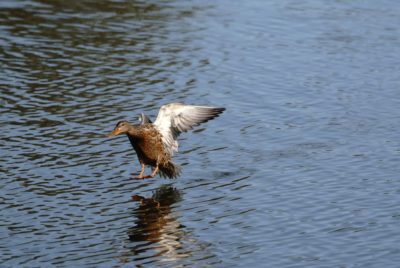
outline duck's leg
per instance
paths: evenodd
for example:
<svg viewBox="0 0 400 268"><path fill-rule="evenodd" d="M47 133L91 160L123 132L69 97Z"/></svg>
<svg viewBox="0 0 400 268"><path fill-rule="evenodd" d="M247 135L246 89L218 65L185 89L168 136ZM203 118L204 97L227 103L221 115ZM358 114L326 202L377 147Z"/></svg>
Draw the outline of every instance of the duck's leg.
<svg viewBox="0 0 400 268"><path fill-rule="evenodd" d="M143 178L144 176L145 168L145 164L143 163L141 163L141 171L139 175L139 178Z"/></svg>
<svg viewBox="0 0 400 268"><path fill-rule="evenodd" d="M154 168L154 170L151 175L151 177L155 177L159 169L159 167L157 163L155 170Z"/></svg>
<svg viewBox="0 0 400 268"><path fill-rule="evenodd" d="M142 179L146 178L144 176L145 168L145 164L141 162L140 165L141 163L141 171L139 175L140 176L135 177L135 179Z"/></svg>
<svg viewBox="0 0 400 268"><path fill-rule="evenodd" d="M151 175L144 176L143 178L154 178L158 171L159 170L158 165L157 165Z"/></svg>
<svg viewBox="0 0 400 268"><path fill-rule="evenodd" d="M160 156L159 154L158 156L155 168L151 175L152 178L154 178L159 170Z"/></svg>

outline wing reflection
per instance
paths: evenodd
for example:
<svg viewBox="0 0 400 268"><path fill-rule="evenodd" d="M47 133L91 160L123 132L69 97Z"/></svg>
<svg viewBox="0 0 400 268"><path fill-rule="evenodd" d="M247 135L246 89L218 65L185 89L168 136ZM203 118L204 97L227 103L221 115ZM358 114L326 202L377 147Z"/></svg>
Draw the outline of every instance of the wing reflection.
<svg viewBox="0 0 400 268"><path fill-rule="evenodd" d="M189 250L187 252L182 244L188 241L187 234L184 230L184 226L181 225L174 214L171 210L171 205L181 200L180 192L176 189L170 186L163 185L155 191L151 198L147 198L138 195L132 196L133 200L139 202L140 206L133 211L136 218L135 226L128 230L128 235L131 242L151 242L144 247L143 243L135 243L135 246L130 249L134 254L140 256L142 252L150 249L154 251L152 255L162 257L162 260L168 262L177 260L191 255Z"/></svg>

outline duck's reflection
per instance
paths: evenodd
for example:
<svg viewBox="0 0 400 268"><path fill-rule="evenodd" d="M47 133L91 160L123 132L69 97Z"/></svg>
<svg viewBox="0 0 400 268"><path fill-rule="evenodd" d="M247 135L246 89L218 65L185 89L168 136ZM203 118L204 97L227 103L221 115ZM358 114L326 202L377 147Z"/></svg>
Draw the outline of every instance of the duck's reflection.
<svg viewBox="0 0 400 268"><path fill-rule="evenodd" d="M179 191L171 186L163 185L154 192L151 198L147 198L137 195L132 196L133 200L140 203L139 207L134 210L135 219L135 226L128 230L129 240L133 242L149 242L154 245L149 247L149 244L143 249L143 243L137 244L129 250L137 256L142 252L152 248L155 256L162 257L163 261L172 261L189 256L191 254L182 250L182 244L186 235L183 227L171 212L171 205L181 200L181 195Z"/></svg>

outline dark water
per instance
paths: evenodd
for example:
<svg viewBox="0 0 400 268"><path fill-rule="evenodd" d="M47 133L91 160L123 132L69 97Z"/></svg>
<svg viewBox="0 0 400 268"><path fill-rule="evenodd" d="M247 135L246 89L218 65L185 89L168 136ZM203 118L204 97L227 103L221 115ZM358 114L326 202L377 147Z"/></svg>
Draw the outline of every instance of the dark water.
<svg viewBox="0 0 400 268"><path fill-rule="evenodd" d="M0 267L230 267L398 267L400 260L400 1L172 1L99 1L1 0L0 5L0 64L1 110ZM142 110L154 119L161 105L175 101L227 107L223 116L182 137L175 161L184 166L183 175L178 180L154 179L136 181L131 178L141 169L126 137L110 139L104 137L121 118L135 121Z"/></svg>

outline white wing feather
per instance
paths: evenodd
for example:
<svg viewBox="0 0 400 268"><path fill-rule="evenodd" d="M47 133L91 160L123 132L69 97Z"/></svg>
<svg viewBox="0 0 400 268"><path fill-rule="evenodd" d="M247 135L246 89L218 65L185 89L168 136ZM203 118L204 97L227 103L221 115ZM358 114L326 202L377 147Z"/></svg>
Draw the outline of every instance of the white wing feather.
<svg viewBox="0 0 400 268"><path fill-rule="evenodd" d="M174 151L178 151L178 144L177 139L180 133L185 132L192 129L193 127L212 119L216 117L225 110L225 108L221 108L202 106L185 105L180 103L173 103L162 106L160 109L157 118L154 123L155 126L161 134L165 149L172 155Z"/></svg>

